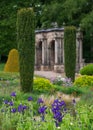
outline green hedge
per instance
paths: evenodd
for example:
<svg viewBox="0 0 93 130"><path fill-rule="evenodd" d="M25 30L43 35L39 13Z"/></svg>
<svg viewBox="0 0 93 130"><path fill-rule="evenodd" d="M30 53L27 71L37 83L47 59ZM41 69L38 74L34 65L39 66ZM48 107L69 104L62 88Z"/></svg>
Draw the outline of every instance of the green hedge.
<svg viewBox="0 0 93 130"><path fill-rule="evenodd" d="M65 72L67 77L72 79L72 81L74 81L75 75L76 60L76 28L73 26L69 27L65 27L64 34L64 55L65 65L64 63L65 67Z"/></svg>
<svg viewBox="0 0 93 130"><path fill-rule="evenodd" d="M33 89L33 81L34 67L35 51L35 18L34 13L32 8L24 8L18 11L17 20L17 34L18 46L19 56L20 72L20 78L22 91L27 92L31 92Z"/></svg>

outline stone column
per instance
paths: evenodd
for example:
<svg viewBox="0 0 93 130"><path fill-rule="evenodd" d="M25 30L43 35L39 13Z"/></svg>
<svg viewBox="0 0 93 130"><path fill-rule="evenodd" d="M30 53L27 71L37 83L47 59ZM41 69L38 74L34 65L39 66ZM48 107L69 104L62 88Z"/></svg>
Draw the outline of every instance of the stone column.
<svg viewBox="0 0 93 130"><path fill-rule="evenodd" d="M34 68L36 71L37 67L37 55L36 52L37 54L36 48L37 46L35 44L35 64Z"/></svg>
<svg viewBox="0 0 93 130"><path fill-rule="evenodd" d="M82 53L82 35L80 31L78 31L76 37L76 71L79 71L82 66L83 62Z"/></svg>
<svg viewBox="0 0 93 130"><path fill-rule="evenodd" d="M82 40L82 36L81 33L79 38L80 48L79 47L80 51L79 49L80 56L79 60L80 66L80 68L83 67L84 63L83 58L83 53L82 49L83 51Z"/></svg>
<svg viewBox="0 0 93 130"><path fill-rule="evenodd" d="M58 64L58 45L56 37L55 40L55 64Z"/></svg>
<svg viewBox="0 0 93 130"><path fill-rule="evenodd" d="M39 69L38 66L39 68L38 56L39 52L39 48L36 43L35 50L35 69Z"/></svg>
<svg viewBox="0 0 93 130"><path fill-rule="evenodd" d="M61 50L62 55L61 53L61 60L63 65L64 63L64 31L63 34L61 36L61 46L62 52Z"/></svg>
<svg viewBox="0 0 93 130"><path fill-rule="evenodd" d="M63 60L63 56L62 52L63 54L62 45L62 38L58 39L60 40L59 43L60 49L59 53L60 52L59 54L60 58L59 64L62 64Z"/></svg>
<svg viewBox="0 0 93 130"><path fill-rule="evenodd" d="M80 64L82 61L82 43L80 38L79 44L80 42L80 46L79 50L80 48L79 54L80 52L80 59L79 57L80 62L79 60Z"/></svg>
<svg viewBox="0 0 93 130"><path fill-rule="evenodd" d="M47 64L50 65L50 53L51 49L50 46L47 46Z"/></svg>
<svg viewBox="0 0 93 130"><path fill-rule="evenodd" d="M47 62L47 48L46 43L47 45L47 39L43 39L42 42L42 63L44 66Z"/></svg>
<svg viewBox="0 0 93 130"><path fill-rule="evenodd" d="M77 36L76 38L76 72L78 72L79 68L79 41Z"/></svg>
<svg viewBox="0 0 93 130"><path fill-rule="evenodd" d="M61 38L61 64L63 64L64 58L64 49L63 38Z"/></svg>
<svg viewBox="0 0 93 130"><path fill-rule="evenodd" d="M45 61L44 55L45 57L44 48L44 41L42 41L42 65L44 65L44 59Z"/></svg>

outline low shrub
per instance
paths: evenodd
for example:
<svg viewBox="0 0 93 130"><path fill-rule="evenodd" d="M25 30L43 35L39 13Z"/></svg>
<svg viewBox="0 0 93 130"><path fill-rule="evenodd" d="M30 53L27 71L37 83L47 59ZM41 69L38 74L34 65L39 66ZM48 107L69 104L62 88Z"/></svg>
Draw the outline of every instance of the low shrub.
<svg viewBox="0 0 93 130"><path fill-rule="evenodd" d="M80 70L80 74L83 75L93 75L93 64L89 64L85 66Z"/></svg>
<svg viewBox="0 0 93 130"><path fill-rule="evenodd" d="M82 87L92 87L93 85L93 76L90 76L84 75L82 76L81 76L77 78L76 79L74 83L75 86Z"/></svg>
<svg viewBox="0 0 93 130"><path fill-rule="evenodd" d="M34 89L40 91L44 90L44 91L48 90L52 90L53 89L53 85L52 84L48 79L42 78L34 78L34 87L35 85Z"/></svg>

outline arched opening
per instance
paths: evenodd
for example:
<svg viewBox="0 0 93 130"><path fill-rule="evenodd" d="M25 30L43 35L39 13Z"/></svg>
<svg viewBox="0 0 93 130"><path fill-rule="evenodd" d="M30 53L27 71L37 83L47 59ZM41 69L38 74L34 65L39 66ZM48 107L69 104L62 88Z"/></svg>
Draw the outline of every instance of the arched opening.
<svg viewBox="0 0 93 130"><path fill-rule="evenodd" d="M36 50L37 54L36 56L37 60L37 70L40 70L42 62L42 41L38 42Z"/></svg>

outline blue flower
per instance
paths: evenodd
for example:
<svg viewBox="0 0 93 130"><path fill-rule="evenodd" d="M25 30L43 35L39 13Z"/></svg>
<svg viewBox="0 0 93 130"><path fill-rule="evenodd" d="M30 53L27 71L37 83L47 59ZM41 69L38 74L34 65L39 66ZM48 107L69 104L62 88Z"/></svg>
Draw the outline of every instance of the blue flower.
<svg viewBox="0 0 93 130"><path fill-rule="evenodd" d="M23 105L21 103L18 107L18 112L23 112Z"/></svg>
<svg viewBox="0 0 93 130"><path fill-rule="evenodd" d="M28 101L32 101L34 99L31 97L32 96L28 97Z"/></svg>
<svg viewBox="0 0 93 130"><path fill-rule="evenodd" d="M45 112L47 108L46 106L43 106L39 108L38 112L41 114L45 114Z"/></svg>
<svg viewBox="0 0 93 130"><path fill-rule="evenodd" d="M65 102L63 101L59 101L58 104L60 107L65 106L66 106Z"/></svg>
<svg viewBox="0 0 93 130"><path fill-rule="evenodd" d="M11 95L12 97L16 97L16 92L12 92Z"/></svg>
<svg viewBox="0 0 93 130"><path fill-rule="evenodd" d="M16 111L16 108L12 108L11 111L13 113L17 112Z"/></svg>
<svg viewBox="0 0 93 130"><path fill-rule="evenodd" d="M57 106L52 106L52 112L55 113L60 110L60 108L57 104Z"/></svg>
<svg viewBox="0 0 93 130"><path fill-rule="evenodd" d="M54 116L53 116L55 120L56 127L58 127L60 123L61 121L62 123L62 119L64 116L64 112L66 112L66 106L65 102L58 99L55 99L52 105L52 111Z"/></svg>
<svg viewBox="0 0 93 130"><path fill-rule="evenodd" d="M39 104L45 102L41 99L43 98L38 98L38 101L37 101Z"/></svg>
<svg viewBox="0 0 93 130"><path fill-rule="evenodd" d="M62 113L59 111L57 111L54 115L54 119L55 119L59 122L63 121L62 120Z"/></svg>
<svg viewBox="0 0 93 130"><path fill-rule="evenodd" d="M26 110L28 108L25 104L23 107L23 110Z"/></svg>
<svg viewBox="0 0 93 130"><path fill-rule="evenodd" d="M8 100L4 100L4 104L8 104Z"/></svg>
<svg viewBox="0 0 93 130"><path fill-rule="evenodd" d="M20 104L18 107L18 112L25 112L23 111L27 109L27 106L25 105Z"/></svg>
<svg viewBox="0 0 93 130"><path fill-rule="evenodd" d="M8 104L11 106L15 105L14 104L11 100Z"/></svg>

